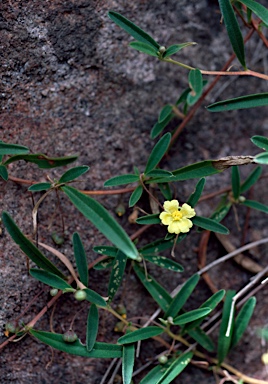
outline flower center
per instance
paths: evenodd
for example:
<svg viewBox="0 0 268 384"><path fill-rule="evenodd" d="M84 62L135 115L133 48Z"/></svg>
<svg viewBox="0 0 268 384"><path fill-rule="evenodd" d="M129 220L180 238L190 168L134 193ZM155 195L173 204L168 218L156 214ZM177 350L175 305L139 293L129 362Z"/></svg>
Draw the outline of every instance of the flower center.
<svg viewBox="0 0 268 384"><path fill-rule="evenodd" d="M174 220L176 221L181 219L183 215L182 214L181 212L177 210L178 211L174 211L172 214L172 216L173 220Z"/></svg>

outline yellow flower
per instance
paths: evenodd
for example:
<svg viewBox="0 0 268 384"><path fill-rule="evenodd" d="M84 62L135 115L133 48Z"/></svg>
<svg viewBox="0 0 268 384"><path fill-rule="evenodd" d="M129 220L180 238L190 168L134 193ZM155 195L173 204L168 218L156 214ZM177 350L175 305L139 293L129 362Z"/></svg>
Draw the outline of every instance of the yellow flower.
<svg viewBox="0 0 268 384"><path fill-rule="evenodd" d="M170 201L165 201L164 206L165 211L161 213L159 217L163 225L168 225L168 232L177 234L181 233L187 233L193 225L192 220L188 220L196 215L195 210L185 203L180 207L178 200L174 200Z"/></svg>

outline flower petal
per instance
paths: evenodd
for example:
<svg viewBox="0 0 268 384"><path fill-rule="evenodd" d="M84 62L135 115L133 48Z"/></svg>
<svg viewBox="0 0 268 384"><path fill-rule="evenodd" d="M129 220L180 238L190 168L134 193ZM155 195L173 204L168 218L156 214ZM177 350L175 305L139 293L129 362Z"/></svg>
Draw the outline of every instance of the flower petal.
<svg viewBox="0 0 268 384"><path fill-rule="evenodd" d="M178 200L172 200L170 201L165 201L163 206L165 211L169 213L171 213L178 210L179 204Z"/></svg>
<svg viewBox="0 0 268 384"><path fill-rule="evenodd" d="M190 229L193 225L192 221L186 218L182 218L179 222L180 231L184 233L190 232L189 231Z"/></svg>
<svg viewBox="0 0 268 384"><path fill-rule="evenodd" d="M172 223L173 219L170 213L164 212L162 212L159 217L162 222L162 224L166 225L170 225L168 224Z"/></svg>
<svg viewBox="0 0 268 384"><path fill-rule="evenodd" d="M183 217L187 218L191 218L195 216L196 214L195 210L189 205L186 203L185 202L182 206L181 211Z"/></svg>
<svg viewBox="0 0 268 384"><path fill-rule="evenodd" d="M181 232L180 228L179 221L173 221L168 227L168 232L171 233L179 234Z"/></svg>

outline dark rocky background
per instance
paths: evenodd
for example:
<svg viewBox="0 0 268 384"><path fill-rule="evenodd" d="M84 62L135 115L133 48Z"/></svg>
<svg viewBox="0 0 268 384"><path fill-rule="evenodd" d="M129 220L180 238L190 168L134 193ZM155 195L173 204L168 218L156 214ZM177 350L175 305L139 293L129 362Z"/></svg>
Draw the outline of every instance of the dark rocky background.
<svg viewBox="0 0 268 384"><path fill-rule="evenodd" d="M220 24L220 15L217 1L143 1L129 2L122 0L93 1L89 0L36 0L26 1L2 0L0 7L1 58L0 121L1 140L28 146L32 152L41 152L51 156L80 155L75 165L86 164L91 168L78 188L91 190L103 189L103 182L111 176L132 171L133 165L143 169L154 143L149 137L149 133L157 118L158 112L165 103L174 102L187 85L187 71L136 52L127 46L131 39L107 18L108 9L118 11L134 21L165 46L186 41L196 41L199 45L184 49L180 54L181 61L203 69L219 70L232 54L224 26ZM267 84L258 78L241 78L221 79L202 107L181 135L163 163L163 167L171 170L203 159L245 154L252 155L259 152L249 140L253 134L267 135L268 128L267 107L221 114L209 114L204 107L213 101L260 91L267 92ZM53 351L28 336L16 344L10 344L1 351L0 377L2 383L99 383L110 361L89 360ZM19 316L43 286L28 276L25 258L2 228L0 247L1 257L0 320L2 329L1 337L4 341L3 327L6 322ZM258 304L250 326L242 342L230 356L230 362L244 373L268 380L267 374L259 359L265 350L256 334L256 330L267 323L267 296L264 289L257 294ZM66 228L66 240L59 250L72 259L71 236L74 231L79 232L85 245L89 262L97 258L91 247L107 241L61 196ZM10 182L0 184L2 207L10 213L25 233L31 233L31 218L32 202L27 186ZM186 267L183 274L175 275L150 267L150 272L170 291L197 270L195 247L201 236L194 231L177 251L177 259ZM114 302L127 304L129 317L151 315L156 307L134 276L129 275ZM76 332L83 338L86 323L87 307L75 302L71 296L64 295L58 302L53 319L54 330L61 333L67 329L75 313L79 311L74 326ZM218 288L240 289L246 284L251 275L232 263L213 269L211 276ZM41 206L39 232L39 240L52 244L50 234L60 229L60 218L57 212L52 227L48 229L51 215L55 212L56 199L53 195ZM267 73L267 50L255 35L247 45L247 61L251 69ZM10 166L11 176L40 181L45 180L46 174L56 179L63 171L59 169L43 171L34 166L20 162ZM246 242L268 236L267 221L264 214L254 211L251 216ZM211 373L189 366L175 383L214 383L215 379ZM115 320L103 313L98 341L115 342L118 336L113 330ZM230 171L207 179L205 194L230 185ZM108 274L90 271L91 287L106 296ZM44 307L49 297L45 291L34 303L23 317L25 324ZM144 343L137 367L163 350L155 343ZM193 309L209 296L210 291L202 280L195 293L192 304ZM112 213L120 201L127 205L128 197L109 196L98 198ZM195 181L177 184L177 195L183 202L194 188ZM254 191L254 198L267 204L267 179L263 179ZM208 262L224 254L224 250L215 239L209 245ZM262 247L254 253L257 261L264 266L268 263L267 248ZM209 215L215 204L210 201L198 205L198 214ZM139 226L127 224L127 217L132 211L128 211L119 221L131 235ZM139 240L144 243L164 235L164 229L159 229L157 233L148 233ZM49 330L50 311L37 324L35 328ZM236 246L240 245L241 233L237 231L232 215L226 225L232 228L237 241ZM241 208L239 216L243 227L246 210ZM244 167L241 171L245 176L252 168ZM170 126L175 129L180 120ZM240 65L235 61L235 70ZM133 381L139 383L140 377Z"/></svg>

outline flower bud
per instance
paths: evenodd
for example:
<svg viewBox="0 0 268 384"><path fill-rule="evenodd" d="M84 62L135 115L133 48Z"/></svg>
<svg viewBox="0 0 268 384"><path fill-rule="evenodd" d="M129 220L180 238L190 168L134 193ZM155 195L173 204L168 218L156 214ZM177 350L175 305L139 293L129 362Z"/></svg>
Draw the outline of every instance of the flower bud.
<svg viewBox="0 0 268 384"><path fill-rule="evenodd" d="M166 364L168 360L167 356L166 355L162 355L158 357L158 362L161 364Z"/></svg>
<svg viewBox="0 0 268 384"><path fill-rule="evenodd" d="M75 342L78 338L77 334L72 330L70 330L66 331L63 335L63 340L67 343L71 343Z"/></svg>
<svg viewBox="0 0 268 384"><path fill-rule="evenodd" d="M59 290L55 288L52 288L50 291L50 295L53 297L57 295Z"/></svg>
<svg viewBox="0 0 268 384"><path fill-rule="evenodd" d="M79 290L75 292L74 296L76 300L81 301L85 300L86 298L86 292L83 290Z"/></svg>

